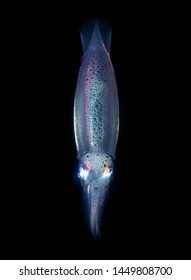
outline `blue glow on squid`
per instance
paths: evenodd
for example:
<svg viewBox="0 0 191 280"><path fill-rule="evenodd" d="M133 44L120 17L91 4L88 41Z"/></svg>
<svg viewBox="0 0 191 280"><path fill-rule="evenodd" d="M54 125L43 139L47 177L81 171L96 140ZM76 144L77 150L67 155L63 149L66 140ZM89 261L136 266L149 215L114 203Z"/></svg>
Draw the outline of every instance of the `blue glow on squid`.
<svg viewBox="0 0 191 280"><path fill-rule="evenodd" d="M75 139L79 164L79 171L78 175L81 181L83 188L87 205L87 212L92 233L95 237L100 234L100 225L102 210L109 187L113 171L116 147L117 143L119 126L119 109L117 88L114 70L112 64L110 57L111 31L111 27L106 23L99 20L95 20L86 24L81 27L81 39L84 54L79 72L74 103L74 125Z"/></svg>

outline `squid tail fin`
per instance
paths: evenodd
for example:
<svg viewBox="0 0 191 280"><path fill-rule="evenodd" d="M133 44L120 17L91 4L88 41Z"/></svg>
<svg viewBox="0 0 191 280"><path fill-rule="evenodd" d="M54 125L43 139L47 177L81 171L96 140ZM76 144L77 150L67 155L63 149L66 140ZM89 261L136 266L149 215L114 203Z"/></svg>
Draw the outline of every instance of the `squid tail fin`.
<svg viewBox="0 0 191 280"><path fill-rule="evenodd" d="M94 32L101 35L101 38L108 52L109 53L110 53L111 39L112 28L111 28L110 24L98 19L94 19L96 20L92 20L84 24L80 27L80 33L83 50L84 54L85 53L89 46L92 36Z"/></svg>

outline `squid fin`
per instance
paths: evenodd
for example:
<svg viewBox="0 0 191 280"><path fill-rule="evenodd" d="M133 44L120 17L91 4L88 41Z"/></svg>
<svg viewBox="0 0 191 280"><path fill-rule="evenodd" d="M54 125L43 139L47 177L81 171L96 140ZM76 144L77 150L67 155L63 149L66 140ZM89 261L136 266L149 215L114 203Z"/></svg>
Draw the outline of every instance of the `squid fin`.
<svg viewBox="0 0 191 280"><path fill-rule="evenodd" d="M92 20L84 24L80 27L80 33L83 50L84 54L86 52L89 46L92 36L93 32L100 32L101 36L101 38L108 52L110 53L111 40L111 36L112 30L111 26L107 23L101 20L95 19L96 20Z"/></svg>

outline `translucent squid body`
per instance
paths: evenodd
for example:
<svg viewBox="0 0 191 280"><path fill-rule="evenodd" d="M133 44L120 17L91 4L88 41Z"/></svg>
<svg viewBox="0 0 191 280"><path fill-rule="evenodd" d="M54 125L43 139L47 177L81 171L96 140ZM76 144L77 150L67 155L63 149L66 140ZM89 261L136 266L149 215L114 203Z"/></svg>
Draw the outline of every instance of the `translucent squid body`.
<svg viewBox="0 0 191 280"><path fill-rule="evenodd" d="M87 204L87 211L89 222L93 235L96 236L100 234L100 223L102 210L113 172L116 146L118 137L119 121L119 110L117 89L115 75L110 56L111 31L111 27L107 24L99 20L95 20L86 24L81 27L81 38L84 54L81 65L78 78L75 96L74 107L74 124L75 140L77 149L79 164L79 171L78 175L81 180L81 184L83 187Z"/></svg>

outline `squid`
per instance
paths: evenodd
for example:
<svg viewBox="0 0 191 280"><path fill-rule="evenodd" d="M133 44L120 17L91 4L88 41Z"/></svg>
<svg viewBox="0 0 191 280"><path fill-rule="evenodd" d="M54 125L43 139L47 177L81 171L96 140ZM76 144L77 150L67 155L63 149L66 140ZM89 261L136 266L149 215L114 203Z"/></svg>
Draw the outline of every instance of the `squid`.
<svg viewBox="0 0 191 280"><path fill-rule="evenodd" d="M119 124L119 107L117 85L115 75L110 56L111 34L111 25L100 20L93 20L81 26L80 33L83 50L83 56L79 72L78 77L74 101L74 133L77 152L77 156L79 163L78 176L80 179L84 194L87 215L91 232L96 237L100 236L101 217L108 192L114 168L115 153L118 138Z"/></svg>

